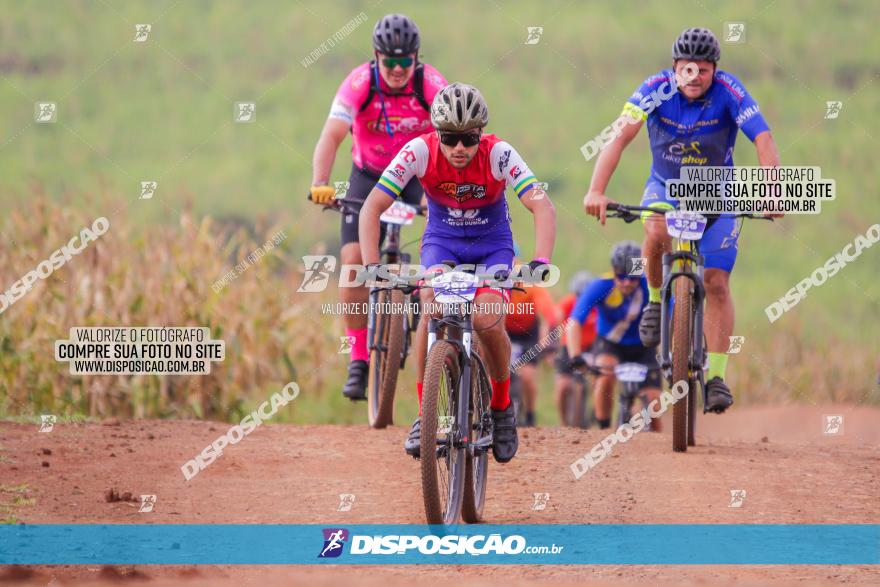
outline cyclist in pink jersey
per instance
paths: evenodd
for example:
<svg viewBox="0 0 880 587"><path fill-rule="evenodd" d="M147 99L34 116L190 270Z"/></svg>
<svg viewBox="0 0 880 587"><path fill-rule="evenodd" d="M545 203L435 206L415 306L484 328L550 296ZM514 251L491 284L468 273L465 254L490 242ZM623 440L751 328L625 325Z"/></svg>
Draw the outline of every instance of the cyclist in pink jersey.
<svg viewBox="0 0 880 587"><path fill-rule="evenodd" d="M485 271L511 270L514 253L505 189L509 187L534 216L536 239L536 257L529 265L535 275L545 274L554 243L556 225L554 207L525 162L511 145L495 136L481 132L488 121L488 109L480 92L472 86L455 83L438 92L431 109L432 123L436 130L411 140L389 164L365 203L360 215L361 249L364 262L369 265L379 262L380 216L403 192L405 186L415 178L424 188L428 202L428 221L420 249L421 264L429 268L450 261L456 264L486 265ZM505 329L503 301L508 299L505 289L479 288L475 300L474 331L478 333L492 385L493 455L497 462L508 462L515 455L518 445L515 413L509 397L510 341ZM419 322L415 347L419 403L421 407L422 383L427 352L427 319ZM405 443L406 452L414 456L420 455L420 419L416 419ZM431 302L431 288L422 288L422 303Z"/></svg>
<svg viewBox="0 0 880 587"><path fill-rule="evenodd" d="M342 216L341 233L341 263L346 264L361 264L358 231L358 213L350 210L359 208L392 158L408 141L430 129L430 104L438 90L446 86L446 80L432 66L418 62L420 42L419 30L412 20L401 14L389 14L378 21L373 31L374 60L357 67L348 75L339 88L314 153L311 200L324 206L334 200L336 189L328 184L338 148L348 133L352 134L352 165L347 192L344 198L350 205ZM368 379L367 316L358 312L343 316L347 335L354 338L347 378L342 394L353 400L366 399L365 391ZM342 302L364 304L368 301L368 290L364 287L339 289ZM413 204L421 204L422 190L418 181L413 181L403 189L403 200Z"/></svg>

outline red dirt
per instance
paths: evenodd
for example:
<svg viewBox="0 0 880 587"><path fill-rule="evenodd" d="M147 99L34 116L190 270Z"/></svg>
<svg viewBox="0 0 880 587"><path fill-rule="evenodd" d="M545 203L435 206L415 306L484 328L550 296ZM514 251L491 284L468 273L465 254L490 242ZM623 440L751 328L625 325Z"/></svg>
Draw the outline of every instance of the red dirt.
<svg viewBox="0 0 880 587"><path fill-rule="evenodd" d="M14 508L14 516L27 523L328 523L424 523L417 463L402 453L403 426L372 432L365 426L319 426L263 425L187 483L179 468L229 427L224 423L177 421L128 421L115 426L58 424L51 433L39 433L36 425L0 423L0 474L3 486L26 484L37 503ZM880 523L880 408L839 406L738 408L723 416L700 416L697 446L685 454L673 454L668 434L640 434L576 482L568 466L605 434L542 427L522 432L519 456L506 466L491 465L486 516L490 523ZM880 584L878 567L834 566L463 566L433 565L376 567L233 566L37 567L28 569L0 567L0 583L104 585L150 579L150 585L334 585L353 585L411 586L413 578L432 584L454 575L467 577L467 585L691 584L713 585ZM106 501L106 490L158 495L153 512L138 513L139 502ZM822 434L822 414L844 415L843 435L828 436ZM731 488L747 490L742 508L728 508ZM341 492L356 495L350 512L337 512ZM533 492L551 494L545 510L533 511Z"/></svg>

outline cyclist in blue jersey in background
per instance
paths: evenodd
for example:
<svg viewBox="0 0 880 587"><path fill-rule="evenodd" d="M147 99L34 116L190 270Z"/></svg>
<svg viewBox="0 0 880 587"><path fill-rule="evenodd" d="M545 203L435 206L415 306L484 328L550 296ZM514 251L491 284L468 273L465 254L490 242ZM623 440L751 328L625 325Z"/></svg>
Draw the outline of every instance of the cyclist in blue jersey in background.
<svg viewBox="0 0 880 587"><path fill-rule="evenodd" d="M604 194L622 153L646 121L653 163L640 205L660 208L677 208L677 202L666 197L666 180L677 179L682 166L732 166L735 140L739 129L755 144L759 165L772 168L780 164L778 150L757 103L734 76L715 67L721 54L718 41L710 29L690 28L682 32L672 46L673 67L650 76L628 100L621 115L627 120L618 136L603 149L597 160L584 204L587 214L595 216L604 224L608 204L614 202ZM704 284L706 289L705 330L709 362L707 374L707 410L721 413L733 404L733 397L725 379L728 346L734 323L734 307L729 288L729 277L736 260L741 221L722 215L708 226L699 246L705 260ZM642 216L645 233L643 251L646 261L649 301L642 314L638 332L646 347L656 347L660 338L660 289L662 282L662 255L672 249L663 216L646 212ZM678 90L647 113L638 105L653 92L666 93L670 87ZM676 77L685 78L685 69L697 73L687 82L677 87Z"/></svg>
<svg viewBox="0 0 880 587"><path fill-rule="evenodd" d="M595 416L600 428L610 428L613 399L613 391L616 380L613 370L616 365L623 362L644 364L649 369L646 379L640 386L649 402L660 397L661 379L656 359L656 348L645 347L640 340L638 322L643 309L648 303L648 284L644 276L632 275L633 259L641 257L641 248L633 241L624 241L614 245L611 254L612 275L604 275L590 283L580 295L569 318L567 348L570 358L570 367L574 369L585 366L585 361L579 351L578 342L581 328L593 308L598 308L597 338L592 347L596 365L604 371L596 379L594 390ZM659 431L659 419L651 424L652 430Z"/></svg>

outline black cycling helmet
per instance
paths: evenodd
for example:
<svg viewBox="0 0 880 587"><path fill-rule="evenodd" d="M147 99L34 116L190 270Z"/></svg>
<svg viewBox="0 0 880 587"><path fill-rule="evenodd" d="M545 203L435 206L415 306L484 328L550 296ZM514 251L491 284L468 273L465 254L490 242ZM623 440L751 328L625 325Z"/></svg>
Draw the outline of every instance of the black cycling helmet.
<svg viewBox="0 0 880 587"><path fill-rule="evenodd" d="M685 30L681 33L673 44L672 53L673 60L685 59L693 61L703 61L717 62L720 58L720 45L717 39L710 29L694 27Z"/></svg>
<svg viewBox="0 0 880 587"><path fill-rule="evenodd" d="M612 247L611 256L611 263L613 270L616 275L630 275L633 267L633 258L642 258L640 245L634 241L629 241L622 241L617 243Z"/></svg>
<svg viewBox="0 0 880 587"><path fill-rule="evenodd" d="M375 50L384 55L405 55L418 52L420 45L420 39L419 30L414 21L402 14L395 13L384 16L376 23L373 33L373 45Z"/></svg>

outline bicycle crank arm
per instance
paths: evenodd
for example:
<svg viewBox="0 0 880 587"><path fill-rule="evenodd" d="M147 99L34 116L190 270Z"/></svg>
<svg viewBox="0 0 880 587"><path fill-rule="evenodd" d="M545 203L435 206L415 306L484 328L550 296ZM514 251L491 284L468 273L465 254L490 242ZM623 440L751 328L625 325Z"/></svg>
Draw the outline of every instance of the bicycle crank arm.
<svg viewBox="0 0 880 587"><path fill-rule="evenodd" d="M473 456L478 456L486 452L492 447L493 439L491 435L482 437L478 440L470 444L470 449Z"/></svg>

